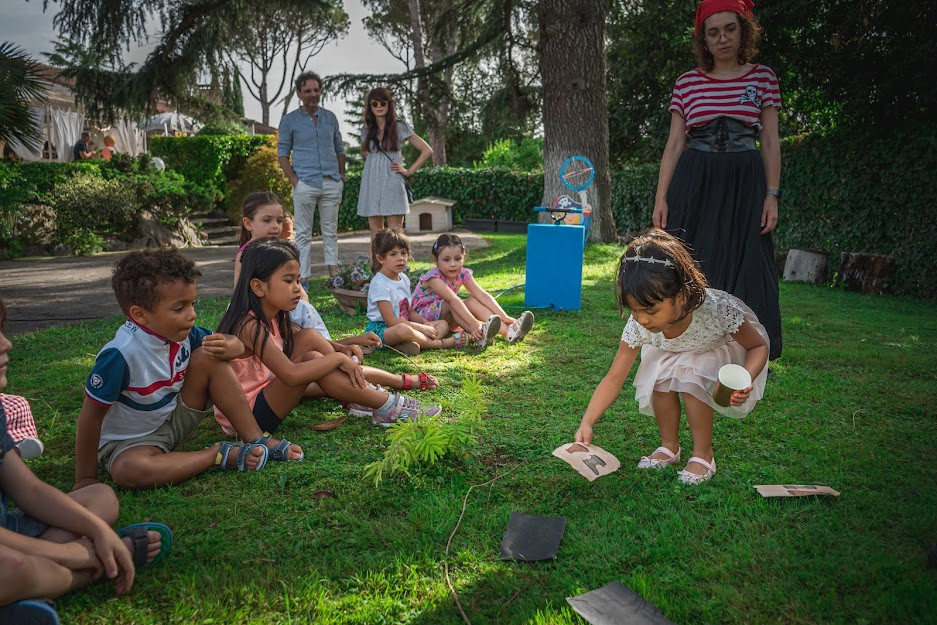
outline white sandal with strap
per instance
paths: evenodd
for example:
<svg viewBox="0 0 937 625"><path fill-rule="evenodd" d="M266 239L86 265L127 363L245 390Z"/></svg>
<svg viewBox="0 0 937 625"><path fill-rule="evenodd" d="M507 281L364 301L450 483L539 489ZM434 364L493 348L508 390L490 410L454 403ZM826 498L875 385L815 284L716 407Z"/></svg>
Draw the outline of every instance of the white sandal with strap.
<svg viewBox="0 0 937 625"><path fill-rule="evenodd" d="M695 462L704 467L707 471L706 473L701 475L690 472L685 468L678 472L678 478L680 482L693 485L709 480L716 472L716 464L714 458L711 463L699 457L694 456L689 459L687 466L692 463Z"/></svg>
<svg viewBox="0 0 937 625"><path fill-rule="evenodd" d="M648 456L643 456L638 463L637 468L642 469L661 469L665 467L679 462L681 451L679 447L676 453L671 452L668 448L661 446L654 451L651 455L658 453L662 453L668 457L665 459L659 459Z"/></svg>

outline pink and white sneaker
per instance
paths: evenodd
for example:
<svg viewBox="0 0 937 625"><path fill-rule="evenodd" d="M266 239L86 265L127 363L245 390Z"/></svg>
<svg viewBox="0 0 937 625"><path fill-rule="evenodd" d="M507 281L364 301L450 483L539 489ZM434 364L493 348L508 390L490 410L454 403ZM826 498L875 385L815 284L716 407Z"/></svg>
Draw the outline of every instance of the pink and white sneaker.
<svg viewBox="0 0 937 625"><path fill-rule="evenodd" d="M371 417L374 411L371 407L358 403L351 402L344 405L350 416L361 417ZM381 391L385 390L379 385L369 384L369 388L373 390Z"/></svg>
<svg viewBox="0 0 937 625"><path fill-rule="evenodd" d="M441 414L442 408L438 405L424 405L416 400L396 393L393 404L387 410L376 409L372 411L372 424L388 427L399 421L407 420L418 421L421 416L427 416L432 417Z"/></svg>

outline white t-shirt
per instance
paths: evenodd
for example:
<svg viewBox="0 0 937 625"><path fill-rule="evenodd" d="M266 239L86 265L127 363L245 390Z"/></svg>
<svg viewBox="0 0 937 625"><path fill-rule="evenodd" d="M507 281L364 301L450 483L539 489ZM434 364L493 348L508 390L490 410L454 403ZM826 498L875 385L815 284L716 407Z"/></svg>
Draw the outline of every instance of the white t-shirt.
<svg viewBox="0 0 937 625"><path fill-rule="evenodd" d="M316 330L327 340L331 340L330 334L326 327L322 318L314 306L304 300L300 300L296 308L290 312L290 321L301 329L311 328Z"/></svg>
<svg viewBox="0 0 937 625"><path fill-rule="evenodd" d="M400 274L397 281L391 279L380 271L371 279L368 291L368 299L367 316L370 321L384 321L378 306L379 301L390 301L395 316L400 316L400 301L409 301L411 294L411 287L409 278L404 274Z"/></svg>

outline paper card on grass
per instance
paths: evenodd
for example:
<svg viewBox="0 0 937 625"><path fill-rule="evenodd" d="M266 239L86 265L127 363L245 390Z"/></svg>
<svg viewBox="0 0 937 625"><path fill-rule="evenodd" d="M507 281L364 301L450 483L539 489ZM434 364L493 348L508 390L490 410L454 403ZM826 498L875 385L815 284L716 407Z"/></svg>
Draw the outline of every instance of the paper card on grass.
<svg viewBox="0 0 937 625"><path fill-rule="evenodd" d="M764 497L796 497L826 495L839 497L840 493L830 487L821 485L755 485L754 488Z"/></svg>
<svg viewBox="0 0 937 625"><path fill-rule="evenodd" d="M614 581L598 589L573 597L568 597L567 602L582 618L593 625L674 625L656 606L647 601L639 594L617 581Z"/></svg>
<svg viewBox="0 0 937 625"><path fill-rule="evenodd" d="M553 451L552 455L570 464L574 469L591 482L600 477L611 473L620 468L620 461L610 453L594 445L584 445L580 443L571 443L562 445Z"/></svg>
<svg viewBox="0 0 937 625"><path fill-rule="evenodd" d="M527 561L537 561L555 558L562 538L564 534L566 521L564 517L544 517L524 514L519 512L512 512L500 547L500 555L503 560L511 559Z"/></svg>

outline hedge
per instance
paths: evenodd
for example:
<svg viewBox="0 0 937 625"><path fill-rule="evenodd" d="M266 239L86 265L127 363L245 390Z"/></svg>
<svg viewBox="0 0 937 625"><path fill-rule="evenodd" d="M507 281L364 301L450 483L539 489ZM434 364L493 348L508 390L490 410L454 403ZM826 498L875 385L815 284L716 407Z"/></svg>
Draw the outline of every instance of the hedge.
<svg viewBox="0 0 937 625"><path fill-rule="evenodd" d="M774 240L780 249L818 249L831 253L828 259L830 274L838 270L841 252L862 252L888 255L895 259L896 274L888 286L893 293L937 299L937 193L932 176L937 166L937 127L931 126L880 135L870 128L860 131L812 135L785 141L782 145L782 185L784 190L779 226Z"/></svg>
<svg viewBox="0 0 937 625"><path fill-rule="evenodd" d="M206 198L194 191L177 172L153 170L149 154L135 158L125 155L118 155L110 161L50 162L30 162L0 163L0 255L15 255L27 245L35 244L30 235L34 225L26 222L25 205L44 205L52 208L58 242L65 243L80 253L101 251L105 235L128 241L135 236L135 217L143 210L149 210L166 224L174 223L195 209L205 209Z"/></svg>
<svg viewBox="0 0 937 625"><path fill-rule="evenodd" d="M205 135L203 136L171 137L155 136L150 139L150 153L164 160L167 168L180 174L189 182L206 187L217 203L223 199L226 185L228 180L236 177L249 156L260 146L274 141L273 135Z"/></svg>
<svg viewBox="0 0 937 625"><path fill-rule="evenodd" d="M535 221L535 214L532 209L541 202L543 191L543 175L519 173L504 169L479 170L447 167L421 169L413 178L411 182L414 198L434 196L455 200L454 221L461 224L467 218L495 219L525 221ZM357 205L360 174L347 175L340 214L340 229L367 228L366 220L357 217Z"/></svg>

